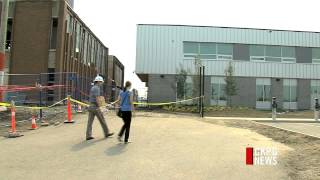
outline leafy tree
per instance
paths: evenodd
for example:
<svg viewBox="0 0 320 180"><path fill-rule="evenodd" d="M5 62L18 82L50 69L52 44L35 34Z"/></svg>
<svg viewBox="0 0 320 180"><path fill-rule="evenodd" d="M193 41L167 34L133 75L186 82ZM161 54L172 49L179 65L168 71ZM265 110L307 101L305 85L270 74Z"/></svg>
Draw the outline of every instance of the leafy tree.
<svg viewBox="0 0 320 180"><path fill-rule="evenodd" d="M226 85L224 90L227 97L227 102L229 106L232 106L232 101L231 97L237 95L237 89L236 80L234 76L234 68L231 61L229 64L227 68L226 66L225 73L225 79Z"/></svg>
<svg viewBox="0 0 320 180"><path fill-rule="evenodd" d="M187 74L187 72L182 66L180 63L180 69L177 70L176 80L177 84L177 98L180 99L184 99L185 91L185 86L188 72Z"/></svg>

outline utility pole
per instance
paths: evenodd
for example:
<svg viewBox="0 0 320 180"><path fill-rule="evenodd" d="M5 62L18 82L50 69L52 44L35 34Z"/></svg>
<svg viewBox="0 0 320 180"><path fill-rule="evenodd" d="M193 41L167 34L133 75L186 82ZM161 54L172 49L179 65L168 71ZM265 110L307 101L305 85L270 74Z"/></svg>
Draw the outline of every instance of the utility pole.
<svg viewBox="0 0 320 180"><path fill-rule="evenodd" d="M3 86L4 84L4 75L5 57L6 40L7 32L7 24L8 18L9 4L9 0L2 0L2 6L1 17L0 36L0 86ZM3 95L1 91L0 93L0 101L2 101L3 97Z"/></svg>

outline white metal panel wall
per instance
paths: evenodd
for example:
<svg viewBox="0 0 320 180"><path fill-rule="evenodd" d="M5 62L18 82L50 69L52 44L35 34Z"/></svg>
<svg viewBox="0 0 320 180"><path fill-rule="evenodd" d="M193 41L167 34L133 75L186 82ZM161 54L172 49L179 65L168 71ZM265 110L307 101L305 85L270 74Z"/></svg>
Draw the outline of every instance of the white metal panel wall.
<svg viewBox="0 0 320 180"><path fill-rule="evenodd" d="M301 64L279 63L252 62L236 61L231 61L235 71L235 76L252 77L263 77L286 78L290 78L311 79L320 79L320 65L312 64ZM224 76L224 70L229 66L229 61L218 60L214 61L204 61L202 64L206 66L206 75L211 75ZM186 62L183 67L187 70L194 74L194 66L193 61L185 61Z"/></svg>
<svg viewBox="0 0 320 180"><path fill-rule="evenodd" d="M216 27L171 26L156 25L138 25L137 30L136 70L136 73L147 74L175 74L181 63L187 69L193 70L194 66L192 61L187 61L183 60L183 41L210 42L235 43L252 44L277 45L288 46L313 47L320 47L320 33L305 32L275 31L252 29L222 28ZM293 78L318 78L320 66L312 64L294 64L276 63L238 62L234 61L237 76L243 76L274 77ZM207 61L203 62L207 69L206 74L211 75L223 75L227 61Z"/></svg>

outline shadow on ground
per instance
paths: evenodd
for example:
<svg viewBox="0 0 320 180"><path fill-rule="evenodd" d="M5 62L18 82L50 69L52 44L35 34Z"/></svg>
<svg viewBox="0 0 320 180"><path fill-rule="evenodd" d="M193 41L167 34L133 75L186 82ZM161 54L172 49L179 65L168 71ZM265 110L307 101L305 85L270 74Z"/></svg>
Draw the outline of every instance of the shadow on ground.
<svg viewBox="0 0 320 180"><path fill-rule="evenodd" d="M122 143L119 143L109 148L105 151L106 155L110 156L114 156L119 155L127 151L126 150L127 145Z"/></svg>
<svg viewBox="0 0 320 180"><path fill-rule="evenodd" d="M71 150L74 151L79 151L85 148L87 148L94 145L99 142L107 140L105 139L97 139L99 140L84 141L81 142L72 146Z"/></svg>

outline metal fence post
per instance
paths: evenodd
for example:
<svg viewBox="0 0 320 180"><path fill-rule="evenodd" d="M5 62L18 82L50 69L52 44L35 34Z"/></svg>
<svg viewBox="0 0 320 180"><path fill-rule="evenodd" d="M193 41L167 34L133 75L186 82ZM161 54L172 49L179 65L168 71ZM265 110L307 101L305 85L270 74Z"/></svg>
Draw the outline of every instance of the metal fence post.
<svg viewBox="0 0 320 180"><path fill-rule="evenodd" d="M204 115L204 94L205 90L204 92L205 84L205 66L203 66L202 69L203 70L202 75L203 76L202 79L202 99L201 97L202 101L202 113L201 114L203 119Z"/></svg>
<svg viewBox="0 0 320 180"><path fill-rule="evenodd" d="M315 102L314 115L315 121L318 121L319 119L319 111L320 107L318 98L315 98Z"/></svg>
<svg viewBox="0 0 320 180"><path fill-rule="evenodd" d="M42 91L41 87L40 87L39 92L39 107L42 107ZM40 118L39 116L41 122L43 117L43 113L42 109L38 110L40 111ZM41 86L42 86L42 82L41 73L39 75L39 82L40 86Z"/></svg>
<svg viewBox="0 0 320 180"><path fill-rule="evenodd" d="M202 117L202 97L201 99L202 93L202 68L200 65L199 70L199 101L198 106L200 117Z"/></svg>
<svg viewBox="0 0 320 180"><path fill-rule="evenodd" d="M277 110L277 106L276 97L272 97L272 120L275 121L276 119Z"/></svg>

